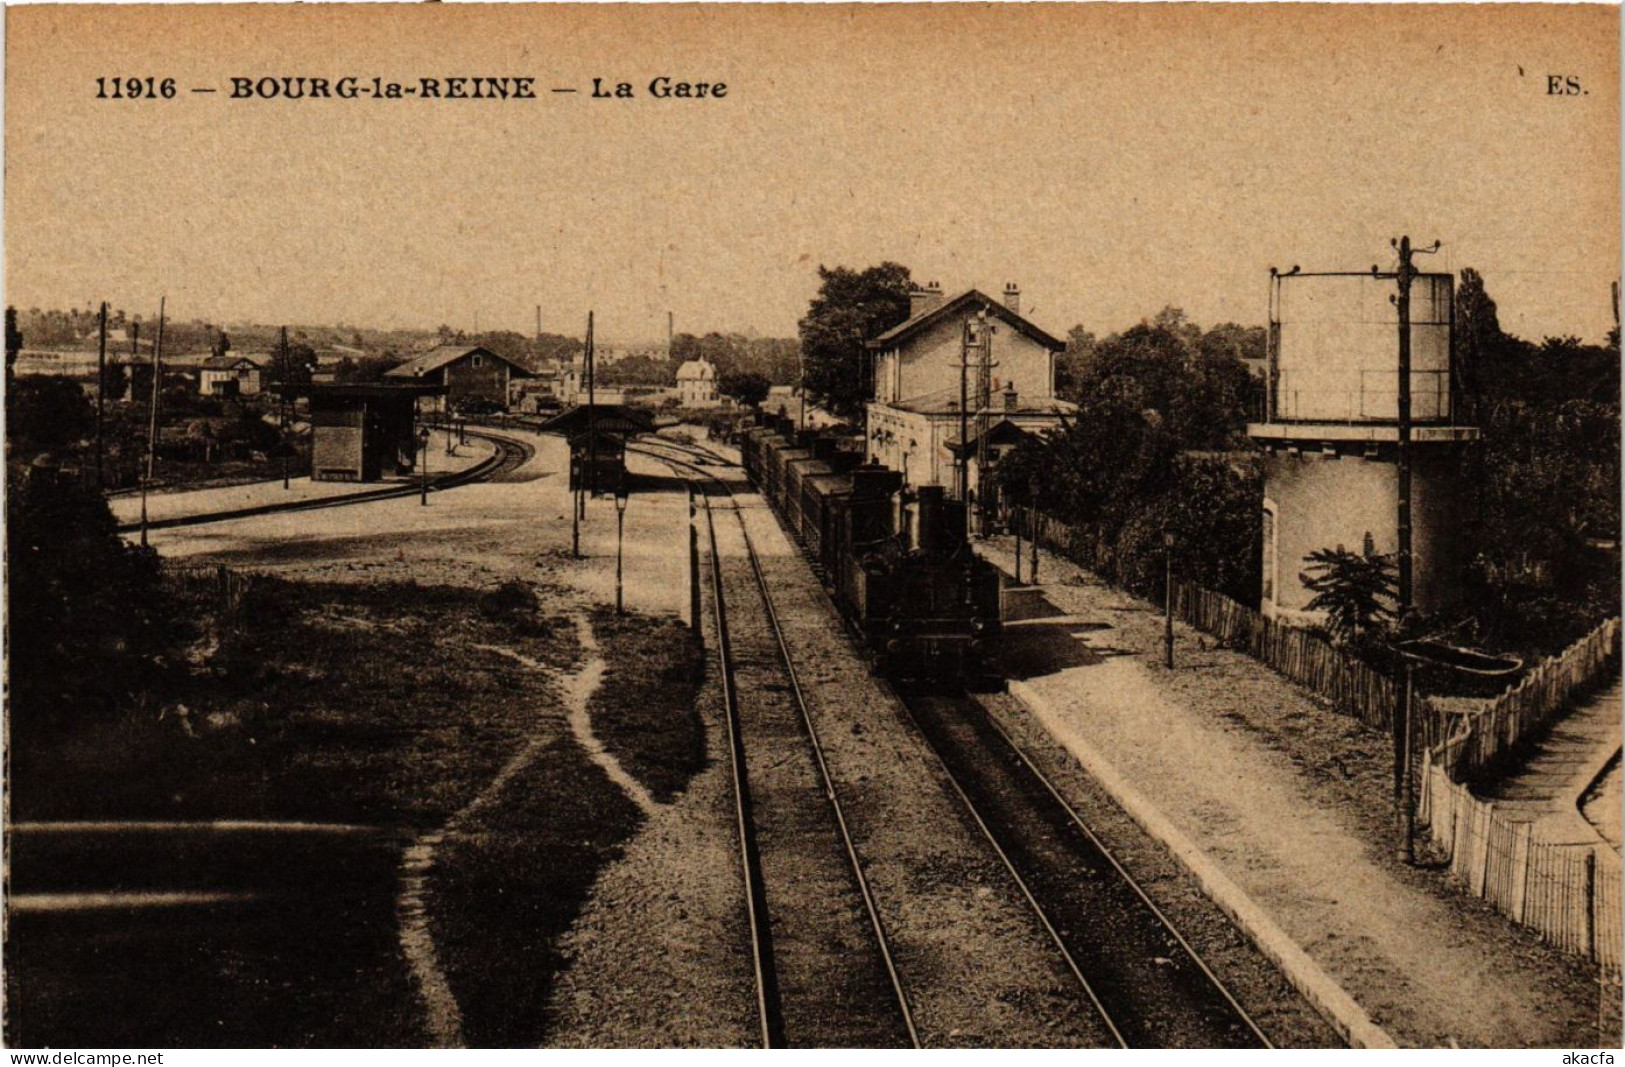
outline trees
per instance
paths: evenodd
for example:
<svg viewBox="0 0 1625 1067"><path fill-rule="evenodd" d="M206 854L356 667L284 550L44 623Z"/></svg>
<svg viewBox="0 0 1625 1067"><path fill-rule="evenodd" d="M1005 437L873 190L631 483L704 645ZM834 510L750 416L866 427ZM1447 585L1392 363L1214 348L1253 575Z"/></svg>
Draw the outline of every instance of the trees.
<svg viewBox="0 0 1625 1067"><path fill-rule="evenodd" d="M767 377L759 373L748 371L734 371L720 377L718 386L720 394L733 398L740 404L754 407L760 405L770 393L771 384Z"/></svg>
<svg viewBox="0 0 1625 1067"><path fill-rule="evenodd" d="M366 383L383 381L386 373L401 364L403 361L389 353L376 356L365 356L359 359L347 358L341 361L335 372L335 381L343 383Z"/></svg>
<svg viewBox="0 0 1625 1067"><path fill-rule="evenodd" d="M1479 273L1467 268L1457 291L1455 353L1463 371L1464 408L1481 429L1482 441L1465 459L1461 480L1476 493L1476 517L1466 532L1476 556L1468 577L1468 609L1476 615L1484 640L1541 653L1561 646L1619 608L1618 562L1601 546L1618 541L1620 533L1619 351L1616 338L1596 346L1571 337L1546 338L1539 346L1505 333L1499 325L1496 305Z"/></svg>
<svg viewBox="0 0 1625 1067"><path fill-rule="evenodd" d="M909 318L910 273L907 267L890 261L859 271L843 267L819 267L820 288L799 325L807 394L819 405L846 420L858 417L870 395L869 366L863 343Z"/></svg>
<svg viewBox="0 0 1625 1067"><path fill-rule="evenodd" d="M318 363L317 353L309 344L295 341L289 343L286 353L274 353L264 373L266 386L273 391L291 393L310 384L312 372Z"/></svg>
<svg viewBox="0 0 1625 1067"><path fill-rule="evenodd" d="M114 520L99 491L76 478L57 475L51 466L26 467L33 455L73 443L91 419L81 394L76 403L58 383L34 379L18 381L8 395L8 495L7 499L10 721L13 750L22 754L41 733L80 720L112 715L134 707L165 668L161 656L171 641L173 621L158 587L155 554L126 546L116 532Z"/></svg>
<svg viewBox="0 0 1625 1067"><path fill-rule="evenodd" d="M7 390L7 438L12 458L27 459L46 451L56 452L77 444L94 433L94 412L81 387L71 379L60 376L17 377Z"/></svg>

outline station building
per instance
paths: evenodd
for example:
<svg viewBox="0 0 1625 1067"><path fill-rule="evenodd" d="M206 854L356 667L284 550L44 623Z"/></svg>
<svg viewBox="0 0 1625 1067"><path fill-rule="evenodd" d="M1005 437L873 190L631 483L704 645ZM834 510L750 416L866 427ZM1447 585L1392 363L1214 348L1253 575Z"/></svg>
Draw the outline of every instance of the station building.
<svg viewBox="0 0 1625 1067"><path fill-rule="evenodd" d="M417 459L416 415L420 401L439 399L444 395L444 386L427 383L382 382L378 383L316 384L308 386L312 441L312 479L318 481L373 481L414 471Z"/></svg>
<svg viewBox="0 0 1625 1067"><path fill-rule="evenodd" d="M1291 274L1272 274L1266 420L1247 429L1265 453L1261 609L1266 616L1307 624L1318 620L1306 608L1312 595L1299 578L1310 552L1340 546L1359 552L1368 537L1379 555L1398 551L1398 326L1395 278L1362 274ZM1469 502L1459 474L1462 451L1478 438L1479 430L1458 420L1461 388L1451 349L1453 278L1447 274L1419 274L1411 289L1412 530L1413 604L1421 612L1437 611L1451 600L1463 567L1461 527Z"/></svg>
<svg viewBox="0 0 1625 1067"><path fill-rule="evenodd" d="M435 401L437 406L460 410L474 401L481 401L507 411L513 379L533 377L533 373L528 367L499 355L482 346L440 345L385 373L385 380L401 382L413 381L442 387Z"/></svg>
<svg viewBox="0 0 1625 1067"><path fill-rule="evenodd" d="M979 496L985 473L980 468L984 456L991 472L998 458L1025 436L1053 430L1077 406L1055 396L1055 361L1066 344L1021 315L1020 290L1008 284L1000 301L972 288L948 300L936 282L912 292L909 319L866 343L873 369L872 398L866 409L869 456L903 475L905 486L942 486L952 499ZM978 404L983 345L988 365L987 405ZM958 485L957 460L967 455L967 486ZM979 446L984 431L989 447Z"/></svg>
<svg viewBox="0 0 1625 1067"><path fill-rule="evenodd" d="M200 365L199 378L199 394L205 396L255 396L261 391L262 366L252 357L228 354L209 358Z"/></svg>

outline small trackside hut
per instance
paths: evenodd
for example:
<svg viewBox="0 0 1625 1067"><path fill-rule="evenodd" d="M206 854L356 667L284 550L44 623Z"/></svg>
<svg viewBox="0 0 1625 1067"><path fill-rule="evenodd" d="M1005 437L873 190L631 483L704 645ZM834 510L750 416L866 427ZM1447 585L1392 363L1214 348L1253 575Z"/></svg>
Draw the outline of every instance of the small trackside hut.
<svg viewBox="0 0 1625 1067"><path fill-rule="evenodd" d="M409 473L415 469L418 445L415 430L418 400L444 394L444 386L410 383L359 383L351 384L313 384L307 387L312 429L312 479L318 481L377 481L388 476Z"/></svg>
<svg viewBox="0 0 1625 1067"><path fill-rule="evenodd" d="M614 491L625 479L625 443L627 439L653 430L653 415L643 410L623 405L598 405L573 406L541 426L542 432L561 434L569 443L571 456L570 490L583 489L596 494Z"/></svg>

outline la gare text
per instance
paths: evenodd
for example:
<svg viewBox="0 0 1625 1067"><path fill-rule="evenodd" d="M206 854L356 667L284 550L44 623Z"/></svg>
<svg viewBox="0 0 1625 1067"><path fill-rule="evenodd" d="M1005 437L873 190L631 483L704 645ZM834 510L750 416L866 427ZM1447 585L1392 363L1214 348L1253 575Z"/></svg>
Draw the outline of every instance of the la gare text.
<svg viewBox="0 0 1625 1067"><path fill-rule="evenodd" d="M173 77L100 77L95 80L96 98L118 100L169 100L181 95L218 93L230 99L260 101L355 99L405 100L535 100L545 93L580 94L595 99L629 100L643 97L661 100L723 99L730 93L727 83L659 75L644 83L595 76L584 92L577 86L544 86L533 76L468 76L426 77L401 81L374 77L264 76L231 76L223 85L183 86Z"/></svg>

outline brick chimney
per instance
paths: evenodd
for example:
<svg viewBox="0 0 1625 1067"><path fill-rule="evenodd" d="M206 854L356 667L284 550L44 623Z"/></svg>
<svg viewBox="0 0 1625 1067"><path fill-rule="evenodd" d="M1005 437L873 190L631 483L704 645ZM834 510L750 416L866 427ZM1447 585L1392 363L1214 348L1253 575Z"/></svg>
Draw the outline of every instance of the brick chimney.
<svg viewBox="0 0 1625 1067"><path fill-rule="evenodd" d="M1021 314L1021 295L1018 287L1015 283L1011 282L1006 284L1003 295L1003 303L1010 311L1016 314Z"/></svg>
<svg viewBox="0 0 1625 1067"><path fill-rule="evenodd" d="M1003 392L1004 411L1011 412L1018 410L1018 395L1013 382L1007 384Z"/></svg>
<svg viewBox="0 0 1625 1067"><path fill-rule="evenodd" d="M942 305L944 299L942 289L939 282L933 281L923 288L917 287L913 288L910 293L910 318L914 318L931 311Z"/></svg>

